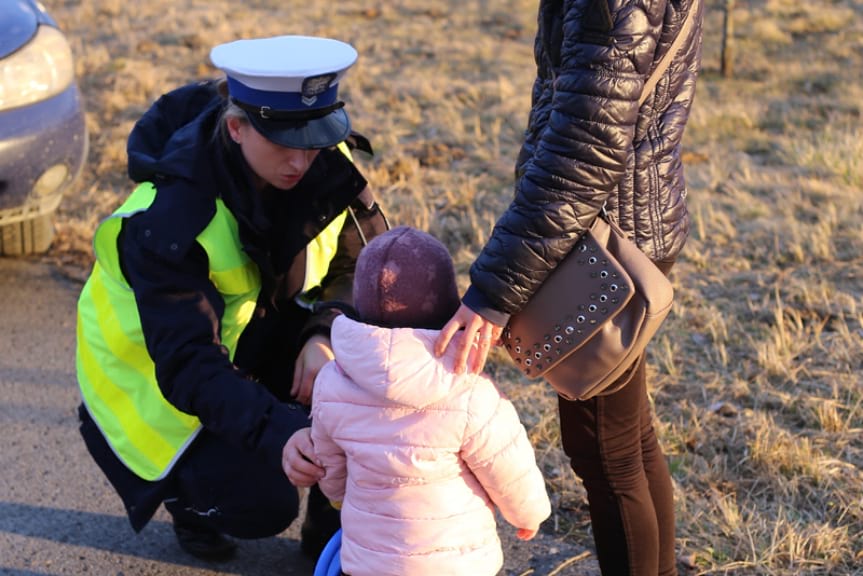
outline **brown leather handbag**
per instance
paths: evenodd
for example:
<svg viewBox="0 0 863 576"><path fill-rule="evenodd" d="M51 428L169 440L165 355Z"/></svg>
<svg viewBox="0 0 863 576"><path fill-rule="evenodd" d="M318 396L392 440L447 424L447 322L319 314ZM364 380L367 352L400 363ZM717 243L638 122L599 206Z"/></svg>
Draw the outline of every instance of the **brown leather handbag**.
<svg viewBox="0 0 863 576"><path fill-rule="evenodd" d="M562 397L572 400L583 400L617 391L630 381L646 346L671 310L674 289L666 276L602 211L565 259L555 268L522 310L512 316L502 335L503 345L522 372L530 378L545 378ZM695 0L677 37L645 85L640 101L644 102L686 38L699 9L699 1Z"/></svg>
<svg viewBox="0 0 863 576"><path fill-rule="evenodd" d="M671 308L673 297L673 286L663 273L614 223L599 216L569 254L551 273L523 309L512 317L503 332L502 339L506 350L524 374L532 378L545 378L562 397L572 400L585 400L599 394L615 392L629 381L647 344L661 325Z"/></svg>

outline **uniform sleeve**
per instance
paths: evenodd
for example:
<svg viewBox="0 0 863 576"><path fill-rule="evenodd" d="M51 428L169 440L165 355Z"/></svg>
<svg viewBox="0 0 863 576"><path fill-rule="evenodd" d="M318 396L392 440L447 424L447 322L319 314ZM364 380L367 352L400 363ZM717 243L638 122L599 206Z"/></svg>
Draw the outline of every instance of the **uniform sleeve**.
<svg viewBox="0 0 863 576"><path fill-rule="evenodd" d="M543 476L536 463L534 450L511 402L505 398L491 382L481 377L473 387L469 407L469 419L462 451L462 457L508 522L517 528L535 528L551 514L551 508Z"/></svg>
<svg viewBox="0 0 863 576"><path fill-rule="evenodd" d="M294 431L309 425L307 413L290 405L280 403L264 386L244 376L232 363L219 337L224 304L220 295L208 279L208 265L205 251L194 243L185 254L168 258L143 247L138 240L141 235L134 217L127 221L120 239L121 266L134 292L147 349L155 364L156 376L162 394L176 408L199 418L205 429L233 444L254 452L263 453L270 464L280 469L282 447Z"/></svg>
<svg viewBox="0 0 863 576"><path fill-rule="evenodd" d="M565 0L560 40L554 42L560 53L537 46L538 67L541 72L534 85L532 106L527 139L519 157L514 200L497 222L490 238L470 270L471 283L495 309L509 314L520 310L558 262L562 260L591 222L624 175L631 150L638 113L638 100L653 57L662 22L650 22L640 3L629 1L595 0L588 9L586 0ZM554 23L539 17L549 36Z"/></svg>
<svg viewBox="0 0 863 576"><path fill-rule="evenodd" d="M325 470L325 475L318 483L321 490L331 502L342 502L344 498L347 474L346 463L346 455L342 449L333 439L326 425L326 418L325 411L326 401L321 398L323 389L328 386L328 382L337 376L334 369L334 361L323 367L316 379L313 393L312 426L311 433L316 455L320 460Z"/></svg>

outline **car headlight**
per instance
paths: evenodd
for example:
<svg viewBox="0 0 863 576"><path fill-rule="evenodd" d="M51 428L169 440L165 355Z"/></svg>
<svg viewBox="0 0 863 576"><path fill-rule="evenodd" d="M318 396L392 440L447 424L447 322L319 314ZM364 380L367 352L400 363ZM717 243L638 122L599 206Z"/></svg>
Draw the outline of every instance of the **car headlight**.
<svg viewBox="0 0 863 576"><path fill-rule="evenodd" d="M44 100L64 91L74 81L74 65L71 49L63 34L54 27L40 26L34 39L20 50L0 61L0 111L27 105Z"/></svg>

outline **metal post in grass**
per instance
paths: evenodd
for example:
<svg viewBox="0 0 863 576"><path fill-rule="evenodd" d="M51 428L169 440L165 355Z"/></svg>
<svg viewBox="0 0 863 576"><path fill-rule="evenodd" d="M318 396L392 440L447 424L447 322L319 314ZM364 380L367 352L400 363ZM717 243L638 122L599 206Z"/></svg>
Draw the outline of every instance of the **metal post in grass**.
<svg viewBox="0 0 863 576"><path fill-rule="evenodd" d="M721 61L721 76L727 78L732 76L733 72L733 37L734 33L733 18L733 11L735 4L735 0L725 0L724 19L722 42Z"/></svg>

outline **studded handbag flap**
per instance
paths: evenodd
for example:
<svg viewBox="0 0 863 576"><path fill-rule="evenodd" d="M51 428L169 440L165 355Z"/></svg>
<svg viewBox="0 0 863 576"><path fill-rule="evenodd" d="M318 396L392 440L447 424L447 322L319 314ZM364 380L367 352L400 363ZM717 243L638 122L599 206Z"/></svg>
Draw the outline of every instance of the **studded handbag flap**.
<svg viewBox="0 0 863 576"><path fill-rule="evenodd" d="M613 223L599 216L568 255L547 278L525 307L511 318L502 335L503 344L518 368L529 378L545 377L564 398L584 400L596 395L616 391L628 382L644 349L670 310L674 290L668 279L633 242Z"/></svg>

